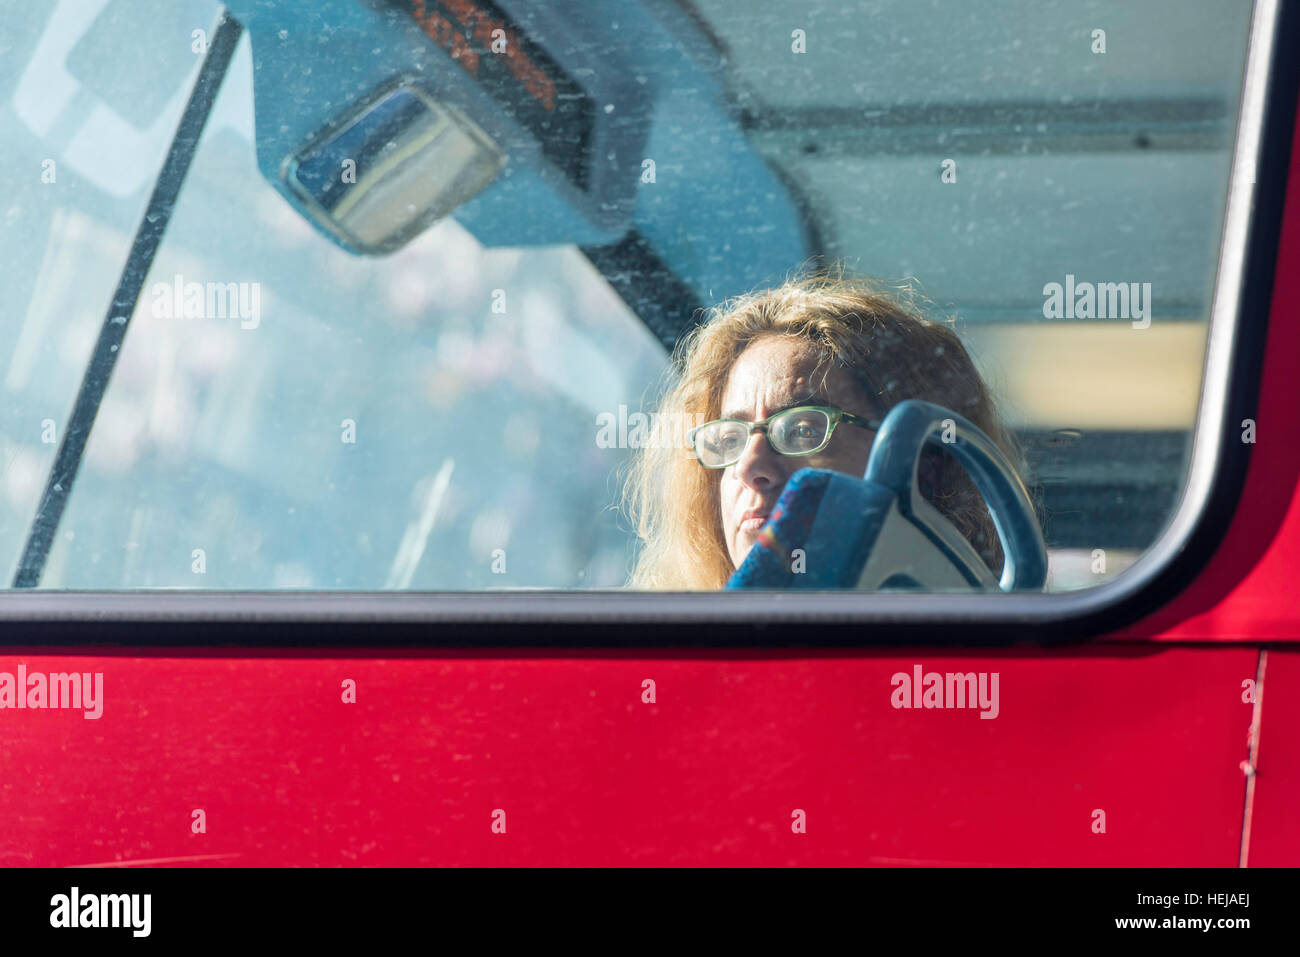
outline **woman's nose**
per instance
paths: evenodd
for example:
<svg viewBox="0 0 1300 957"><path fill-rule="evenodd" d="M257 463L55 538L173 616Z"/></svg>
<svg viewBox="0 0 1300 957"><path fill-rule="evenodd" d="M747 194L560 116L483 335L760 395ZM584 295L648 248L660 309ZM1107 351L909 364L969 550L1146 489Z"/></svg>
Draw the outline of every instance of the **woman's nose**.
<svg viewBox="0 0 1300 957"><path fill-rule="evenodd" d="M784 457L773 451L767 439L765 432L756 430L751 435L741 457L734 466L736 476L747 486L757 489L767 485L780 483L783 479L782 473Z"/></svg>

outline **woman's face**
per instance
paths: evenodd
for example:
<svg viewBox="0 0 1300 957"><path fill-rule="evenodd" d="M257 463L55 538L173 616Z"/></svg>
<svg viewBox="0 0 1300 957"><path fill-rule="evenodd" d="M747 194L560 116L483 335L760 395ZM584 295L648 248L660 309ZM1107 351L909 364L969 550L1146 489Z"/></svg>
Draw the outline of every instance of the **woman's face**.
<svg viewBox="0 0 1300 957"><path fill-rule="evenodd" d="M863 390L849 374L834 366L818 375L816 350L805 341L767 336L753 342L740 354L729 374L722 398L721 417L759 421L790 407L805 405L831 406L871 419L872 406ZM722 527L731 560L738 567L754 543L757 532L776 503L790 475L806 466L837 471L862 477L875 433L844 423L837 426L827 447L817 454L805 456L783 456L773 451L762 432L752 434L740 460L722 471L720 487Z"/></svg>

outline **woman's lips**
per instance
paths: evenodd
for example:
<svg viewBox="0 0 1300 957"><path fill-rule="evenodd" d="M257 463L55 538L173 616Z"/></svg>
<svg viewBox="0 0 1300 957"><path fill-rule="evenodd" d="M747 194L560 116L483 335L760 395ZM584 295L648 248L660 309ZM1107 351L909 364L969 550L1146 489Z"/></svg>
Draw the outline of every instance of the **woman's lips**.
<svg viewBox="0 0 1300 957"><path fill-rule="evenodd" d="M757 531L766 521L769 515L765 514L761 514L754 516L745 518L740 522L739 531Z"/></svg>

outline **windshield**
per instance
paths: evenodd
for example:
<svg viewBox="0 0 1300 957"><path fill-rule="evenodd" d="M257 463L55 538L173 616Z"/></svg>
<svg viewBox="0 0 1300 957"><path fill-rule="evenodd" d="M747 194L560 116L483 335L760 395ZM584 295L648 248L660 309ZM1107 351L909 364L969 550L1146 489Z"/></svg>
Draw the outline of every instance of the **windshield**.
<svg viewBox="0 0 1300 957"><path fill-rule="evenodd" d="M0 248L11 277L0 366L7 403L0 429L0 563L13 578L48 512L41 501L62 497L35 583L44 588L391 589L624 588L647 543L623 502L630 469L673 382L670 354L711 308L825 263L920 291L926 319L953 328L996 405L1047 543L1053 589L1087 587L1120 574L1165 528L1185 481L1249 27L1250 6L1198 2L1067 4L837 3L618 1L579 24L562 3L403 2L239 3L66 0L9 11L10 55L0 69L0 153L11 170ZM237 37L173 207L149 206L224 11ZM71 484L51 478L102 328L125 329ZM129 315L112 315L119 278L151 215L165 231ZM735 565L724 479L720 510L699 516L699 535L716 535ZM875 432L844 427L867 451ZM720 415L701 405L686 427Z"/></svg>

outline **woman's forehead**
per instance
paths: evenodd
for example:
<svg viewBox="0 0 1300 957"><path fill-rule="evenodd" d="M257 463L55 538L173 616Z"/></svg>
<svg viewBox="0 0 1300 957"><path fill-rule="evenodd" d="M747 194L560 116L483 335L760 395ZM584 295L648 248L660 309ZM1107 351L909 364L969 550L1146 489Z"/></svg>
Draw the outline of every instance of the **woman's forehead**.
<svg viewBox="0 0 1300 957"><path fill-rule="evenodd" d="M752 343L738 356L729 373L723 391L724 413L732 404L750 408L758 398L770 406L783 405L819 396L832 403L844 402L853 399L859 391L851 377L833 363L827 362L824 352L812 343L788 338L766 337Z"/></svg>

